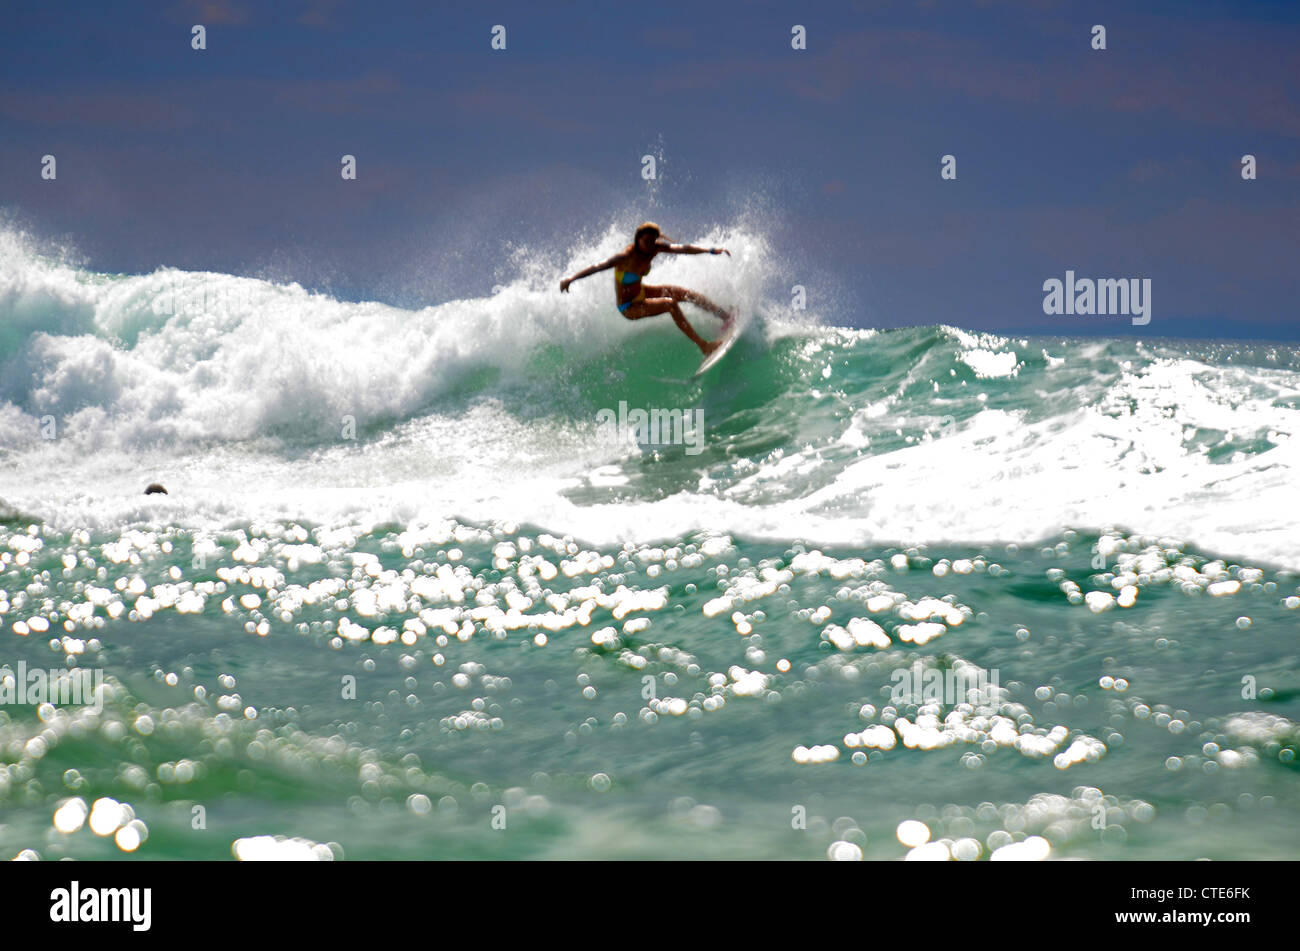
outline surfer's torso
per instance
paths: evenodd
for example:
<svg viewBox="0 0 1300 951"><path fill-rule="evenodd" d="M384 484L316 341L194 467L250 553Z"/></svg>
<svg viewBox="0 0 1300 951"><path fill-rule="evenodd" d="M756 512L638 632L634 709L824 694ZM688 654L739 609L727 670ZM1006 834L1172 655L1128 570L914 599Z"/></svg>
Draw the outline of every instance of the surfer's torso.
<svg viewBox="0 0 1300 951"><path fill-rule="evenodd" d="M630 305L645 299L645 292L642 280L649 272L652 259L636 253L629 253L622 256L620 263L615 265L614 272L618 308L622 313Z"/></svg>

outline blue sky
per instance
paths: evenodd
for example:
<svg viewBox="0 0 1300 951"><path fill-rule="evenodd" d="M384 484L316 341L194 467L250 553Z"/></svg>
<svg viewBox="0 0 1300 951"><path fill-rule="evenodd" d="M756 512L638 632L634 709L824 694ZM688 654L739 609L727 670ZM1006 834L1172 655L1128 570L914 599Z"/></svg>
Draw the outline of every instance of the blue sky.
<svg viewBox="0 0 1300 951"><path fill-rule="evenodd" d="M883 327L944 323L1000 331L1300 339L1300 4L1293 2L989 2L737 3L396 3L331 0L57 3L10 0L0 41L0 212L43 238L72 243L96 269L144 273L162 265L292 279L345 296L414 305L485 292L511 272L511 247L559 254L576 235L651 216L680 238L756 213L781 264L838 323ZM1072 269L1081 276L1151 278L1153 322L1044 316L1042 282ZM640 157L650 151L663 157L654 191L640 178ZM359 180L341 181L339 156L358 156ZM58 181L40 180L40 156L57 155ZM207 51L190 50L191 24L207 26ZM1258 157L1259 180L1240 179L1242 154ZM958 180L940 180L941 155L956 155ZM790 49L790 27L807 27L808 51ZM507 50L490 50L490 29L507 26ZM1107 27L1107 50L1089 48L1093 24Z"/></svg>

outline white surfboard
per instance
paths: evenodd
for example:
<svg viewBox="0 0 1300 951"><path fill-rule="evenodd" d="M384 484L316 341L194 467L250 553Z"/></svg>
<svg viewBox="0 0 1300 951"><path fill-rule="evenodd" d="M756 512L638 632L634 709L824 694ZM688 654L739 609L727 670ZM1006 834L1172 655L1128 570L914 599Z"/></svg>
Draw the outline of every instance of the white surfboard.
<svg viewBox="0 0 1300 951"><path fill-rule="evenodd" d="M693 378L698 378L719 362L728 352L742 333L748 321L746 317L736 317L726 328L720 340L721 345L707 355L693 375Z"/></svg>

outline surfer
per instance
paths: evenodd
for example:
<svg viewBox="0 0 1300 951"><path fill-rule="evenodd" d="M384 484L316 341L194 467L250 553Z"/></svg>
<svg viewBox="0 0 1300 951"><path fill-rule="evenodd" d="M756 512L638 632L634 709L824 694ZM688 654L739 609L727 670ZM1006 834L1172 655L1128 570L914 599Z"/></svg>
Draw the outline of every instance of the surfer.
<svg viewBox="0 0 1300 951"><path fill-rule="evenodd" d="M645 222L636 229L633 243L603 262L584 269L560 282L560 292L566 292L572 282L610 268L614 269L617 307L626 319L633 320L669 313L678 327L708 356L720 345L720 341L708 341L701 337L686 319L679 305L680 301L687 301L711 312L723 321L722 330L726 330L732 319L732 315L699 293L674 285L645 285L643 281L655 256L661 253L682 254L731 254L726 249L674 244L664 237L655 222Z"/></svg>

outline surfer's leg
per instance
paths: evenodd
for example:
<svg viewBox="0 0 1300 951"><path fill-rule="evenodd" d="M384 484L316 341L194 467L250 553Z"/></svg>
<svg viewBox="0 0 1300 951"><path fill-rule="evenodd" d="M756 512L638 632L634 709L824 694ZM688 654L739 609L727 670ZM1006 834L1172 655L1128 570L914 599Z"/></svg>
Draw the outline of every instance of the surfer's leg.
<svg viewBox="0 0 1300 951"><path fill-rule="evenodd" d="M674 302L669 299L641 299L628 304L626 309L620 311L627 320L635 320L658 315L670 312Z"/></svg>
<svg viewBox="0 0 1300 951"><path fill-rule="evenodd" d="M677 327L707 355L718 346L717 342L707 341L697 333L683 314L679 305L674 299L667 297L648 297L644 300L634 303L624 311L624 318L634 320L666 313L670 313Z"/></svg>
<svg viewBox="0 0 1300 951"><path fill-rule="evenodd" d="M730 313L716 304L700 293L675 285L659 285L645 288L647 295L659 298L667 297L677 301L686 301L709 311L719 318L725 321L731 317Z"/></svg>
<svg viewBox="0 0 1300 951"><path fill-rule="evenodd" d="M674 302L670 312L678 328L699 347L703 354L707 355L719 346L719 342L706 340L697 333L686 318L678 305Z"/></svg>

